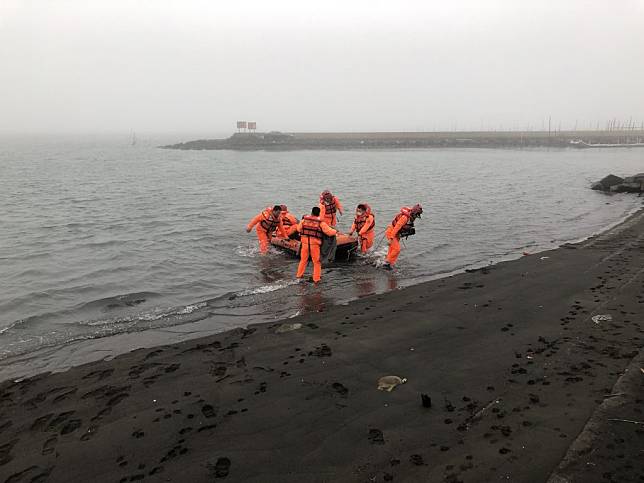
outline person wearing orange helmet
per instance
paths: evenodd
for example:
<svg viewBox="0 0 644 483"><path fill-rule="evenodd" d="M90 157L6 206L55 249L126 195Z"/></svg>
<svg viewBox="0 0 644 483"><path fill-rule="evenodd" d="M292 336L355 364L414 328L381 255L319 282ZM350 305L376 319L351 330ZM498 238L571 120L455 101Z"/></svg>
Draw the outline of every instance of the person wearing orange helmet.
<svg viewBox="0 0 644 483"><path fill-rule="evenodd" d="M321 193L320 197L319 206L321 214L320 215L321 219L330 226L335 226L337 223L337 217L336 212L343 214L343 208L338 198L329 191L326 190Z"/></svg>
<svg viewBox="0 0 644 483"><path fill-rule="evenodd" d="M360 248L363 254L367 252L373 245L375 236L375 217L371 210L370 206L366 203L362 203L357 206L355 218L350 231L349 236L353 235L354 232L358 232Z"/></svg>
<svg viewBox="0 0 644 483"><path fill-rule="evenodd" d="M300 233L301 248L300 249L300 260L296 275L297 278L302 278L307 267L309 258L311 258L313 265L313 282L318 283L321 279L321 273L320 250L324 236L335 236L338 232L320 218L320 207L313 207L310 215L304 216L300 222L289 229L288 234L290 235L296 232Z"/></svg>
<svg viewBox="0 0 644 483"><path fill-rule="evenodd" d="M287 233L283 225L280 215L282 210L280 205L276 205L271 208L270 206L265 209L250 221L246 228L247 233L251 231L255 226L261 254L267 253L270 242L270 238L275 231L279 230L280 234L285 238L287 237Z"/></svg>
<svg viewBox="0 0 644 483"><path fill-rule="evenodd" d="M389 247L387 256L383 268L388 269L392 269L400 253L400 238L407 237L415 234L414 221L422 216L423 210L421 204L417 204L412 207L402 207L400 211L394 218L392 222L385 231L385 235L389 241Z"/></svg>
<svg viewBox="0 0 644 483"><path fill-rule="evenodd" d="M281 210L280 217L285 230L288 232L291 226L295 225L299 222L296 217L288 211L287 205L281 204Z"/></svg>

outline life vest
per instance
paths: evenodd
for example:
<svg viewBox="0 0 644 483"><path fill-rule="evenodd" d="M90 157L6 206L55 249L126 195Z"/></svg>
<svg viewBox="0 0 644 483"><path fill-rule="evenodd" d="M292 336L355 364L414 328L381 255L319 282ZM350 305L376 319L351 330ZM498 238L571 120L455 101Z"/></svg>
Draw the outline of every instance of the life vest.
<svg viewBox="0 0 644 483"><path fill-rule="evenodd" d="M301 221L302 226L300 231L300 235L303 236L314 238L321 240L325 237L323 231L320 226L321 222L320 218L311 215L303 216L302 223Z"/></svg>
<svg viewBox="0 0 644 483"><path fill-rule="evenodd" d="M276 230L279 224L279 218L277 219L273 218L272 213L272 208L268 206L262 213L262 220L260 221L260 225L266 232L270 234Z"/></svg>
<svg viewBox="0 0 644 483"><path fill-rule="evenodd" d="M408 221L400 230L398 233L398 236L407 238L407 237L415 234L414 222L411 216L411 209L408 207L403 207L399 213L395 216L392 222L392 226L395 227L402 216L406 216Z"/></svg>
<svg viewBox="0 0 644 483"><path fill-rule="evenodd" d="M284 215L287 215L283 212L280 217L281 217L282 223L285 228L288 228L292 226L293 225L292 220L290 217Z"/></svg>
<svg viewBox="0 0 644 483"><path fill-rule="evenodd" d="M360 233L367 220L370 214L372 216L372 220L371 224L364 234L366 234L374 230L375 226L375 215L373 215L369 206L365 204L367 208L363 216L355 216L354 222L357 232Z"/></svg>
<svg viewBox="0 0 644 483"><path fill-rule="evenodd" d="M325 210L325 215L333 215L336 213L337 209L336 203L335 201L335 197L333 197L332 202L327 202L321 195L320 199L320 203L324 204Z"/></svg>

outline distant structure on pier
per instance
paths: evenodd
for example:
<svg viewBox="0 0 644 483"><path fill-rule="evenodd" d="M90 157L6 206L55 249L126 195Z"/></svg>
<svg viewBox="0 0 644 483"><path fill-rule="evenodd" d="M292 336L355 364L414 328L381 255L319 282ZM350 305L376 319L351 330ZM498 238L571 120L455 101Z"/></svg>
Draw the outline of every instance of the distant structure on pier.
<svg viewBox="0 0 644 483"><path fill-rule="evenodd" d="M253 132L253 134L256 130L256 122L252 121L237 121L236 123L238 132Z"/></svg>

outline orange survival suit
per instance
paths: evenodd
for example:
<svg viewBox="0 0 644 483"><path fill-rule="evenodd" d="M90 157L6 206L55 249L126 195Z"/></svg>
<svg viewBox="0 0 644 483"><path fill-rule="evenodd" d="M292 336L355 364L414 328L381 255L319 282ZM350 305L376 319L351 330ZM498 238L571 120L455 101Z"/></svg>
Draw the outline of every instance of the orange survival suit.
<svg viewBox="0 0 644 483"><path fill-rule="evenodd" d="M375 217L371 210L370 206L366 203L362 203L365 208L364 214L361 216L356 215L350 231L353 233L354 231L358 234L360 242L361 252L365 253L373 246L375 235Z"/></svg>
<svg viewBox="0 0 644 483"><path fill-rule="evenodd" d="M287 205L281 205L282 210L280 214L280 217L285 230L288 232L292 225L297 225L298 221L296 217L288 211Z"/></svg>
<svg viewBox="0 0 644 483"><path fill-rule="evenodd" d="M331 226L335 226L337 223L337 217L336 212L343 213L343 208L338 198L327 190L321 193L319 202L320 214L320 218L326 223Z"/></svg>
<svg viewBox="0 0 644 483"><path fill-rule="evenodd" d="M400 238L410 236L415 234L414 220L422 214L422 207L416 204L413 208L407 207L402 207L400 211L394 218L392 222L385 231L385 235L389 241L389 247L386 261L390 266L394 265L400 253Z"/></svg>
<svg viewBox="0 0 644 483"><path fill-rule="evenodd" d="M300 260L296 275L297 278L301 278L304 274L310 257L313 262L313 281L317 283L321 278L320 248L323 240L323 235L332 236L336 235L337 231L331 227L319 217L311 215L303 216L302 221L290 228L288 234L299 232L301 241Z"/></svg>
<svg viewBox="0 0 644 483"><path fill-rule="evenodd" d="M272 234L278 229L279 229L281 235L286 238L287 234L282 221L281 216L275 217L273 214L273 208L269 206L250 221L250 222L247 226L247 231L251 231L254 226L256 226L256 231L259 242L260 252L261 254L265 254L268 250Z"/></svg>

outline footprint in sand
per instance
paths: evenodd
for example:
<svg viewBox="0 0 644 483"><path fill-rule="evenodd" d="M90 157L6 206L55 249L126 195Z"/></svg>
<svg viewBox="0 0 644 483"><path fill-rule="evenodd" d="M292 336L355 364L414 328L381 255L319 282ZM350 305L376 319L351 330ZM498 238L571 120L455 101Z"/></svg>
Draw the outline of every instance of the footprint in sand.
<svg viewBox="0 0 644 483"><path fill-rule="evenodd" d="M116 406L118 404L123 400L128 397L129 397L129 393L122 393L113 397L107 402L107 406L110 407Z"/></svg>
<svg viewBox="0 0 644 483"><path fill-rule="evenodd" d="M11 420L8 420L1 424L0 425L0 433L4 432L7 429L11 427L13 423Z"/></svg>
<svg viewBox="0 0 644 483"><path fill-rule="evenodd" d="M76 413L73 411L68 411L70 412L65 412L61 413L57 416L48 424L47 429L49 431L56 431L58 430L57 426L61 425L63 423L68 420L70 416L71 416Z"/></svg>
<svg viewBox="0 0 644 483"><path fill-rule="evenodd" d="M110 414L112 410L111 407L107 407L103 409L98 413L98 414L91 419L91 421L97 421Z"/></svg>
<svg viewBox="0 0 644 483"><path fill-rule="evenodd" d="M418 466L424 465L424 461L422 456L418 454L412 454L409 459L411 464Z"/></svg>
<svg viewBox="0 0 644 483"><path fill-rule="evenodd" d="M16 482L30 481L32 483L40 483L45 482L48 478L50 474L53 469L53 467L48 468L43 470L37 466L32 466L24 470L14 474L8 477L5 481L5 483L12 483ZM28 481L26 478L30 478Z"/></svg>
<svg viewBox="0 0 644 483"><path fill-rule="evenodd" d="M157 466L153 468L152 469L148 474L150 476L163 472L164 468L163 466Z"/></svg>
<svg viewBox="0 0 644 483"><path fill-rule="evenodd" d="M160 365L159 363L144 363L146 364L136 365L131 367L128 375L130 379L138 378L143 373L151 369Z"/></svg>
<svg viewBox="0 0 644 483"><path fill-rule="evenodd" d="M52 417L54 413L50 413L36 419L32 424L30 429L32 430L30 431L39 431L44 430L47 426L47 424Z"/></svg>
<svg viewBox="0 0 644 483"><path fill-rule="evenodd" d="M57 403L66 399L77 392L77 388L74 388L62 394L61 394L53 399L53 403Z"/></svg>
<svg viewBox="0 0 644 483"><path fill-rule="evenodd" d="M320 347L315 347L315 348L313 352L309 354L319 357L331 357L332 353L332 351L330 347L326 344L322 343Z"/></svg>
<svg viewBox="0 0 644 483"><path fill-rule="evenodd" d="M87 430L80 438L81 441L87 441L91 439L98 431L98 426L89 426Z"/></svg>
<svg viewBox="0 0 644 483"><path fill-rule="evenodd" d="M105 378L110 376L114 371L114 369L107 369L105 370L93 371L84 376L83 377L82 379L96 378L99 381L105 379Z"/></svg>
<svg viewBox="0 0 644 483"><path fill-rule="evenodd" d="M334 383L333 383L331 387L341 396L346 398L349 391L343 384L336 382Z"/></svg>
<svg viewBox="0 0 644 483"><path fill-rule="evenodd" d="M53 453L55 449L56 444L58 440L57 436L53 436L48 439L47 439L43 445L42 451L42 455L47 455Z"/></svg>
<svg viewBox="0 0 644 483"><path fill-rule="evenodd" d="M201 409L201 410L203 414L206 418L216 417L216 412L215 408L211 405L209 404L205 404Z"/></svg>
<svg viewBox="0 0 644 483"><path fill-rule="evenodd" d="M370 429L368 438L371 443L371 444L382 445L385 443L383 434L381 430L377 429Z"/></svg>
<svg viewBox="0 0 644 483"><path fill-rule="evenodd" d="M69 434L70 433L75 431L80 427L82 423L82 419L72 419L65 424L61 430L61 435Z"/></svg>
<svg viewBox="0 0 644 483"><path fill-rule="evenodd" d="M231 460L226 457L221 457L217 459L216 464L209 463L208 467L212 476L216 478L224 478L228 476L231 464Z"/></svg>
<svg viewBox="0 0 644 483"><path fill-rule="evenodd" d="M155 357L159 355L159 354L163 352L163 350L154 350L146 355L144 359L145 360L147 360L153 357Z"/></svg>

